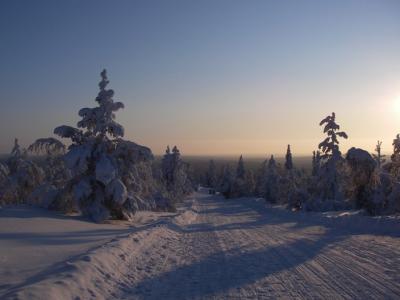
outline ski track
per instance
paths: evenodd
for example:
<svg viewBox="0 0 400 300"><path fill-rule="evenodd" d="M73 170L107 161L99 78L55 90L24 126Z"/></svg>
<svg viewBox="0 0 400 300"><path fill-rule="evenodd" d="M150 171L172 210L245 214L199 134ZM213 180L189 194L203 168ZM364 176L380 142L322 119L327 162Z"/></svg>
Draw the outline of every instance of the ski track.
<svg viewBox="0 0 400 300"><path fill-rule="evenodd" d="M130 287L114 296L123 299L273 299L280 298L311 299L395 299L400 297L400 242L397 236L370 235L367 227L365 233L355 232L348 228L336 228L332 226L322 226L309 220L299 222L297 215L289 212L282 212L275 214L262 207L246 207L246 201L225 200L219 197L198 194L191 208L198 216L189 224L181 224L165 225L161 230L165 231L160 240L156 240L149 255L135 257L131 269L135 270L135 279L126 283Z"/></svg>
<svg viewBox="0 0 400 300"><path fill-rule="evenodd" d="M367 228L355 230L349 226L336 226L332 222L324 224L320 220L287 211L266 208L264 204L250 199L238 199L226 200L221 197L198 193L187 203L188 207L178 216L167 222L161 222L137 234L128 237L136 242L134 250L121 255L121 261L113 276L107 275L107 283L98 283L101 287L101 293L95 293L91 290L82 288L78 299L260 299L400 299L400 242L398 231L379 231Z"/></svg>

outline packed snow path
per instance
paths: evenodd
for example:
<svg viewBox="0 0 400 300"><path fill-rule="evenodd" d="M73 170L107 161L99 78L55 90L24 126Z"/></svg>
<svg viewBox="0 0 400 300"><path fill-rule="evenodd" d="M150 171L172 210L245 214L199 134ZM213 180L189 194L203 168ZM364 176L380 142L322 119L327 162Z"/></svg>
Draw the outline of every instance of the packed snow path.
<svg viewBox="0 0 400 300"><path fill-rule="evenodd" d="M139 298L154 299L195 299L199 298L230 299L281 298L334 299L400 298L400 240L398 236L373 235L366 232L373 229L366 226L365 231L348 229L343 226L321 226L304 216L277 210L269 211L263 207L263 203L256 203L252 200L224 200L218 197L199 194L193 204L191 216L185 220L189 222L158 228L157 238L150 242L139 256L133 258L129 278L118 297L125 299Z"/></svg>
<svg viewBox="0 0 400 300"><path fill-rule="evenodd" d="M57 290L52 293L60 298L77 299L103 298L108 299L270 299L282 298L313 299L398 299L400 295L400 240L398 224L389 228L375 224L372 218L361 218L347 221L326 219L316 214L293 213L279 209L266 207L264 202L251 199L239 199L225 200L218 196L196 194L188 203L186 210L170 221L158 223L130 236L123 242L100 254L101 260L88 258L90 267L100 261L90 274L80 264L77 269L87 273L85 281L75 274L50 279L57 282ZM50 284L38 284L36 292L42 293ZM32 296L28 291L20 294L21 298Z"/></svg>

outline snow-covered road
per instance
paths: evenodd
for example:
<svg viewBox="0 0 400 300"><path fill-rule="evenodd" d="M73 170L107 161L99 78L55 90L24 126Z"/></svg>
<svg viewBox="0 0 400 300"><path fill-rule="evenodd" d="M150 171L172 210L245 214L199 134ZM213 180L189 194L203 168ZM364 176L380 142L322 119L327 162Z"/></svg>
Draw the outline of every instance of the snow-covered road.
<svg viewBox="0 0 400 300"><path fill-rule="evenodd" d="M324 221L312 214L294 213L274 208L266 208L264 202L247 199L224 200L218 196L196 194L187 204L186 209L170 221L158 223L117 242L85 256L87 259L77 262L75 268L32 286L15 291L20 298L42 295L52 287L52 291L46 297L56 296L60 298L75 299L103 298L108 299L270 299L283 298L320 299L400 299L400 233L398 224L394 223L391 227L377 226L368 217L350 227L350 221L330 220Z"/></svg>

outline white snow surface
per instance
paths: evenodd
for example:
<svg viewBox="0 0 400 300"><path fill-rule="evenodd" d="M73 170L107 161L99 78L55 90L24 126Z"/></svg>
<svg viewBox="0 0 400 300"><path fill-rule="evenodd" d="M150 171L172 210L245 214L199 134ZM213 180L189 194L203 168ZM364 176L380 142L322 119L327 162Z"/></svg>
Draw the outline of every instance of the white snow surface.
<svg viewBox="0 0 400 300"><path fill-rule="evenodd" d="M295 213L276 207L266 206L264 201L243 198L226 200L219 196L197 193L186 201L176 214L137 214L135 228L122 224L93 224L67 217L31 217L18 219L16 210L4 209L0 214L1 249L0 279L3 284L0 294L1 299L215 299L264 299L268 298L329 299L398 299L400 294L400 221L396 218L389 219L365 217L356 213L342 214ZM18 269L30 274L11 281L12 273L15 277ZM7 252L12 252L10 260L3 260ZM49 253L40 255L39 248ZM33 223L38 223L30 229L29 222Z"/></svg>

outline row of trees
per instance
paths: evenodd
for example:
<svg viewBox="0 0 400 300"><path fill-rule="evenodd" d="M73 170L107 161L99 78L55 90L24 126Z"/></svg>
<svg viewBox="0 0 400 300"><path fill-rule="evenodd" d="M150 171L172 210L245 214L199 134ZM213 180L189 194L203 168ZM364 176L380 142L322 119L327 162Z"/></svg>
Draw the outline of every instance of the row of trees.
<svg viewBox="0 0 400 300"><path fill-rule="evenodd" d="M153 162L154 158L150 149L122 138L124 134L124 128L115 121L115 112L123 108L125 104L113 100L114 91L106 88L109 83L105 69L101 73L100 90L96 98L97 106L93 108L83 108L78 112L81 119L77 124L77 128L65 125L55 128L54 133L59 136L70 140L70 145L67 149L62 142L54 138L38 139L26 150L21 149L16 138L10 158L4 163L0 164L0 203L33 203L64 211L78 210L96 221L101 221L108 218L129 219L139 209L173 210L176 202L182 200L184 196L192 191L192 184L186 173L187 165L181 160L179 151L176 146L165 154L161 169L155 168ZM28 154L44 154L45 158L37 163L28 158Z"/></svg>
<svg viewBox="0 0 400 300"><path fill-rule="evenodd" d="M220 191L227 198L253 196L262 197L273 203L285 204L292 209L315 210L319 211L354 208L363 208L371 214L380 214L400 212L400 135L397 135L393 142L394 151L389 162L386 162L385 157L380 150L382 142L378 140L374 155L358 148L351 148L344 157L339 148L340 139L348 139L347 135L336 122L336 116L334 112L319 123L327 137L318 146L318 150L313 152L311 172L297 169L294 165L290 145L288 145L283 166L276 162L273 155L263 162L255 174L250 170L245 169L242 155L240 156L235 173L228 165L224 166L222 172L218 173L214 161L210 161L208 169L205 175L205 184Z"/></svg>

